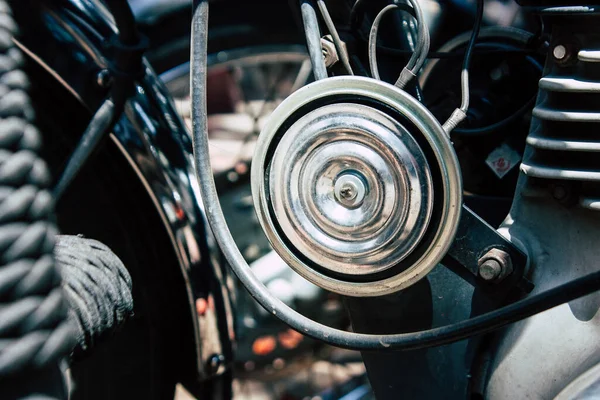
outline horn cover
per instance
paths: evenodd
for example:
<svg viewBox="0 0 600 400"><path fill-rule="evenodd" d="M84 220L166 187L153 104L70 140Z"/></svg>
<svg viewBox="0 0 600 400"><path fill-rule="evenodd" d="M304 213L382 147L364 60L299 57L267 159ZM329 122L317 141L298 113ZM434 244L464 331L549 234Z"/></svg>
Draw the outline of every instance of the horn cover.
<svg viewBox="0 0 600 400"><path fill-rule="evenodd" d="M454 239L462 203L462 188L458 164L452 145L439 123L419 102L398 88L369 78L345 76L317 81L295 92L274 111L259 138L252 167L252 191L259 220L275 251L297 272L310 281L328 290L350 296L377 296L392 293L413 284L425 276L443 257Z"/></svg>

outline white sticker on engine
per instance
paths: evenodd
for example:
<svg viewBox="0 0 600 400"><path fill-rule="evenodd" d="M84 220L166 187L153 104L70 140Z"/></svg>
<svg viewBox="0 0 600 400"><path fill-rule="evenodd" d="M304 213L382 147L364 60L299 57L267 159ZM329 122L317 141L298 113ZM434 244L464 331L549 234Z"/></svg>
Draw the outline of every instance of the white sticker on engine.
<svg viewBox="0 0 600 400"><path fill-rule="evenodd" d="M521 155L506 144L503 144L491 152L486 159L486 163L497 176L501 179L512 169L520 163Z"/></svg>

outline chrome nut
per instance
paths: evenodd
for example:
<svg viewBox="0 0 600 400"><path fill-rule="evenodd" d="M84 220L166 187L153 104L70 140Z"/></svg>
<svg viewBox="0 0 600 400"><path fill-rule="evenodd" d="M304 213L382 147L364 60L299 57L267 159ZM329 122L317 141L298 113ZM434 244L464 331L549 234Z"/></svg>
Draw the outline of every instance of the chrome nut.
<svg viewBox="0 0 600 400"><path fill-rule="evenodd" d="M321 44L323 56L326 67L330 67L337 63L340 60L332 38L329 34L320 39L321 40Z"/></svg>

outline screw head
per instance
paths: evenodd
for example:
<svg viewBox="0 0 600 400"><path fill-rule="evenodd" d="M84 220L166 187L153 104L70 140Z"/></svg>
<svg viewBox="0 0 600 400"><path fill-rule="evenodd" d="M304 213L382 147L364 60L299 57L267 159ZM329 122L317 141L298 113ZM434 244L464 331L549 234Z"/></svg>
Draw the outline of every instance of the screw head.
<svg viewBox="0 0 600 400"><path fill-rule="evenodd" d="M352 200L356 198L358 189L355 184L351 182L344 183L340 190L340 196L346 200Z"/></svg>
<svg viewBox="0 0 600 400"><path fill-rule="evenodd" d="M552 53L555 59L558 60L564 60L567 56L567 48L563 45L558 45L556 46L555 46Z"/></svg>
<svg viewBox="0 0 600 400"><path fill-rule="evenodd" d="M486 281L492 281L498 278L502 272L502 267L497 260L490 259L481 264L479 268L479 276Z"/></svg>
<svg viewBox="0 0 600 400"><path fill-rule="evenodd" d="M365 198L367 190L366 186L362 179L351 173L340 175L336 181L334 187L334 195L337 201L344 206L351 208L360 206Z"/></svg>

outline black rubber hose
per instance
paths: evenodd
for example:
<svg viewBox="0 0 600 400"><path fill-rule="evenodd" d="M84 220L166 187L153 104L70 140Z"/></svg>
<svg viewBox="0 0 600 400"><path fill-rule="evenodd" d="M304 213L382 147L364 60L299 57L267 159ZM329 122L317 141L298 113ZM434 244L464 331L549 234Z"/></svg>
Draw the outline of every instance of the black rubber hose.
<svg viewBox="0 0 600 400"><path fill-rule="evenodd" d="M462 67L463 75L467 74L465 79L463 76L462 91L462 95L463 99L461 104L460 109L466 113L469 106L469 86L468 73L470 68L473 50L480 31L483 17L483 0L477 0L477 5L475 22L466 49Z"/></svg>
<svg viewBox="0 0 600 400"><path fill-rule="evenodd" d="M71 351L74 344L74 327L67 321L67 306L61 287L61 279L53 258L53 252L56 229L53 223L53 201L48 189L50 178L48 167L39 155L41 136L32 123L34 110L27 92L29 81L22 70L23 56L12 40L18 30L7 1L0 0L0 285L0 398L62 398L66 397L57 364Z"/></svg>
<svg viewBox="0 0 600 400"><path fill-rule="evenodd" d="M126 45L133 46L139 42L140 38L137 28L135 18L130 6L129 5L127 0L104 0L105 3L115 20L115 23L119 31L119 38L122 43Z"/></svg>
<svg viewBox="0 0 600 400"><path fill-rule="evenodd" d="M201 0L195 8L192 19L191 62L191 85L193 142L196 172L207 217L216 239L231 268L251 295L269 312L302 334L338 347L356 350L369 350L388 351L409 350L437 346L462 340L472 336L487 333L596 291L600 289L600 271L586 276L483 315L457 323L433 329L418 332L386 335L361 334L343 331L326 326L310 319L293 310L271 294L252 272L238 248L229 230L220 205L216 189L210 161L207 128L207 108L206 87L207 65L208 23L208 0Z"/></svg>
<svg viewBox="0 0 600 400"><path fill-rule="evenodd" d="M492 55L520 56L525 57L529 55L533 55L540 52L536 50L527 48L510 50L508 49L497 49L481 50L476 48L473 53L479 56ZM465 50L456 50L458 51L444 52L429 52L427 56L428 59L452 59L460 57L464 58ZM378 53L384 54L390 56L395 56L402 57L409 56L414 53L409 50L405 50L379 45L377 47ZM369 39L362 34L357 34L357 39L364 43L368 43Z"/></svg>
<svg viewBox="0 0 600 400"><path fill-rule="evenodd" d="M468 137L481 137L495 133L508 126L524 116L528 112L532 109L537 98L537 93L521 107L512 114L501 120L485 127L473 128L457 128L452 131L453 135Z"/></svg>

